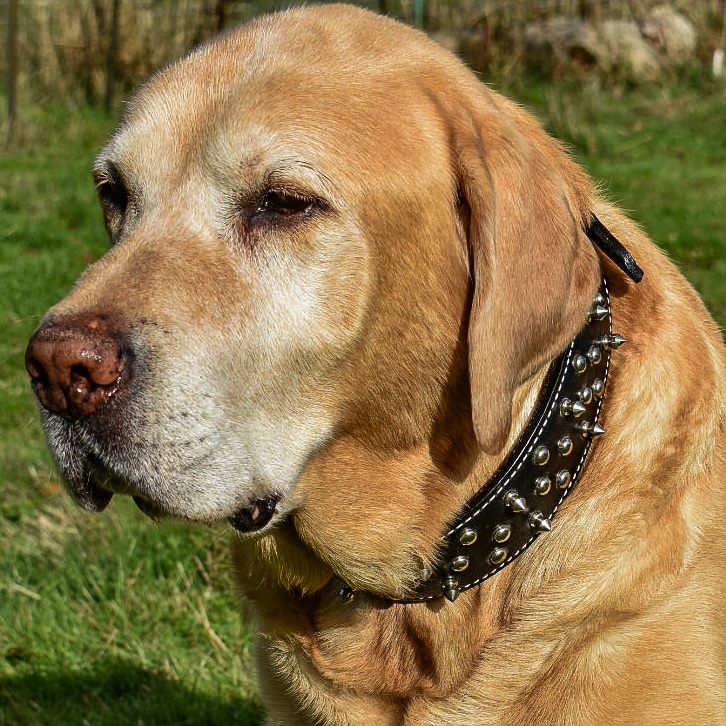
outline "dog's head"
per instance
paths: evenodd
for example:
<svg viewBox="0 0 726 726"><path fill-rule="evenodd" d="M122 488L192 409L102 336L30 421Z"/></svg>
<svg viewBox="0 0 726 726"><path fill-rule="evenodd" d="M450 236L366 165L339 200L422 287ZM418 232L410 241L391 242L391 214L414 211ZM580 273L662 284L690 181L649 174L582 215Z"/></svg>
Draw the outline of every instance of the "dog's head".
<svg viewBox="0 0 726 726"><path fill-rule="evenodd" d="M301 503L295 484L316 454L340 437L352 437L374 451L403 451L426 442L448 424L487 452L501 449L510 434L513 392L558 352L579 327L598 279L596 258L581 229L590 205L590 184L559 147L520 109L484 88L453 56L410 28L349 6L322 6L269 16L219 38L153 77L133 98L119 127L95 164L94 174L112 246L44 320L28 345L27 360L50 448L71 493L88 509L102 510L114 492L131 494L145 512L203 522L230 520L242 531L260 530Z"/></svg>

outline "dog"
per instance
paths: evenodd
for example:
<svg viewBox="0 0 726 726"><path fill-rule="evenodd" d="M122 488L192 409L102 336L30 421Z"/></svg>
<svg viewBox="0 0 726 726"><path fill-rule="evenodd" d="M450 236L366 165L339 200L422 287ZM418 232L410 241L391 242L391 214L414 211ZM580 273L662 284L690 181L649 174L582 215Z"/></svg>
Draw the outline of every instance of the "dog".
<svg viewBox="0 0 726 726"><path fill-rule="evenodd" d="M87 510L101 511L115 494L129 494L149 517L232 524L236 578L258 617L257 664L269 724L724 724L724 512L726 355L719 331L691 286L640 229L598 194L589 178L527 112L482 84L457 58L412 28L348 5L300 8L261 18L193 51L155 76L135 94L93 170L112 246L40 324L25 356L50 449L71 495ZM409 601L429 572L442 569L441 537L523 439L553 364L592 317L594 299L627 343L610 355L598 423L577 424L591 447L577 482L551 522L510 496L505 504L544 530L522 554L471 588L450 577L446 596ZM646 275L637 285L587 237L594 218L627 247ZM551 486L545 476L527 501Z"/></svg>

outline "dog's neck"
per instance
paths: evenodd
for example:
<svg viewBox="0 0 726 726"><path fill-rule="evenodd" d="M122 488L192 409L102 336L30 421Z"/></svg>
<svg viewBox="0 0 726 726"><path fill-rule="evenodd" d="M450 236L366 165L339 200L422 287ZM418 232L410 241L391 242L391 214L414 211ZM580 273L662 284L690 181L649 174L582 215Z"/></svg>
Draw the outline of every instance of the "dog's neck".
<svg viewBox="0 0 726 726"><path fill-rule="evenodd" d="M343 582L355 589L390 598L402 597L420 578L422 567L433 562L442 531L467 502L496 471L525 428L536 405L548 369L546 365L515 391L513 426L506 446L501 454L487 454L478 450L468 411L458 410L457 405L466 398L457 389L468 385L465 375L452 389L449 398L456 410L444 417L450 426L434 426L431 437L404 450L384 451L370 447L368 440L351 435L339 437L318 453L307 468L297 488L304 506L293 516L261 538L239 541L238 571L247 589L266 598L264 592L275 589L281 597L308 595ZM368 487L370 481L387 482L389 490L404 494L406 501L392 502L380 496L380 489ZM355 494L355 501L343 501L345 491ZM368 523L373 519L380 524L372 531ZM355 483L340 487L340 479Z"/></svg>

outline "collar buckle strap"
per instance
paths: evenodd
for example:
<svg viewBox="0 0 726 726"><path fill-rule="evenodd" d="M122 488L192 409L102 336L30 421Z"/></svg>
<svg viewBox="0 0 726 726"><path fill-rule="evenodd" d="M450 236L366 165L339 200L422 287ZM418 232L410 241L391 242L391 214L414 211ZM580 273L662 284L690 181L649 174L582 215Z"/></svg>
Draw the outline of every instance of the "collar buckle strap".
<svg viewBox="0 0 726 726"><path fill-rule="evenodd" d="M600 221L595 215L591 214L590 224L586 230L588 238L622 271L637 284L642 280L644 273L628 250L622 244Z"/></svg>

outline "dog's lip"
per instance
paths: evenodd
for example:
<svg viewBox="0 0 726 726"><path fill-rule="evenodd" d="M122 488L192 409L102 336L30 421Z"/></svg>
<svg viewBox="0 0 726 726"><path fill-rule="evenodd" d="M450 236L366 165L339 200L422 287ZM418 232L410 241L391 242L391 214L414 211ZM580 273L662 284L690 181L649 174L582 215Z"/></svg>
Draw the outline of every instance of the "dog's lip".
<svg viewBox="0 0 726 726"><path fill-rule="evenodd" d="M229 519L230 525L238 532L245 534L261 531L269 523L277 512L277 506L281 498L279 494L271 494L261 498L253 500L251 504L245 507L238 509Z"/></svg>
<svg viewBox="0 0 726 726"><path fill-rule="evenodd" d="M146 498L141 496L132 496L133 500L141 512L154 521L158 521L166 516L166 514L163 510Z"/></svg>
<svg viewBox="0 0 726 726"><path fill-rule="evenodd" d="M91 512L100 513L108 506L113 496L113 492L99 485L92 477L88 477L82 487L74 487L72 491L73 496L78 504L84 509Z"/></svg>
<svg viewBox="0 0 726 726"><path fill-rule="evenodd" d="M95 456L90 455L90 474L82 488L74 490L74 495L79 504L88 511L101 512L108 506L114 494L123 494L130 495L139 510L153 521L158 521L174 514L148 496L138 493L138 489L129 482L117 476ZM237 508L232 515L215 520L225 519L238 532L242 534L256 533L264 529L272 520L278 512L278 506L282 495L273 492L262 497L251 499L247 505ZM197 519L208 524L214 523L213 519ZM195 517L188 517L182 515L183 519L194 521Z"/></svg>

